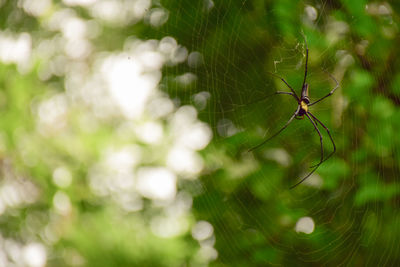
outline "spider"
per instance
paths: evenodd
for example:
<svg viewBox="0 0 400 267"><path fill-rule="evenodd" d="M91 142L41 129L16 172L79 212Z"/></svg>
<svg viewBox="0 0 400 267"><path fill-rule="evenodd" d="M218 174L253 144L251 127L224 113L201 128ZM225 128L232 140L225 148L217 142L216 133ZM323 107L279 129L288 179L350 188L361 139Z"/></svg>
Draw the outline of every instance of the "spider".
<svg viewBox="0 0 400 267"><path fill-rule="evenodd" d="M330 77L337 85L326 95L315 101L310 103L310 100L308 94L309 85L306 83L308 62L308 51L309 53L307 42L305 36L303 35L305 45L306 49L306 53L305 70L303 83L302 85L301 96L299 97L294 90L285 80L285 79L273 73L270 74L280 79L289 88L291 92L287 92L279 91L275 92L274 95L279 94L292 96L296 100L298 104L297 108L293 114L283 127L278 131L274 134L262 142L249 150L249 152L254 150L260 147L278 135L295 119L304 119L304 116L306 116L313 126L315 130L318 134L320 139L320 148L321 154L319 163L311 166L312 170L304 177L297 183L290 187L291 190L296 187L303 182L316 171L316 170L322 163L328 159L334 154L336 150L336 146L334 141L328 128L315 116L309 111L309 107L314 105L328 97L332 95L339 86L339 84L335 78L331 74L327 73ZM331 141L333 146L333 150L328 156L324 158L323 142L323 138L320 131L317 126L317 124L323 127L326 131Z"/></svg>

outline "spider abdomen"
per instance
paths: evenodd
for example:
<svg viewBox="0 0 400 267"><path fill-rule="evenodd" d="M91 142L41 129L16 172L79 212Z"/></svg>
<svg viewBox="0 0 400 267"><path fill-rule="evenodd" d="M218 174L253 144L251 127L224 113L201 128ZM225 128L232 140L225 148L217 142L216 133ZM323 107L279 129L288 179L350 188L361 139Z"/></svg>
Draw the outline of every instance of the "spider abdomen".
<svg viewBox="0 0 400 267"><path fill-rule="evenodd" d="M298 114L298 116L304 116L308 111L308 106L306 101L302 100L301 100L300 104L300 108Z"/></svg>

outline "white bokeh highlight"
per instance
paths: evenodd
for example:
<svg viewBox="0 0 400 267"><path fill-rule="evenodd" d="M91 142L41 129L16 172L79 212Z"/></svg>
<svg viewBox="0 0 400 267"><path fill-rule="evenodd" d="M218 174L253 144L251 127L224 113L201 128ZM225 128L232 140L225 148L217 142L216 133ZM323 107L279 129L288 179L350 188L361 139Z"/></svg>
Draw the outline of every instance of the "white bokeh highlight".
<svg viewBox="0 0 400 267"><path fill-rule="evenodd" d="M296 222L295 229L296 232L299 233L311 234L314 230L315 226L314 220L310 217L302 217Z"/></svg>
<svg viewBox="0 0 400 267"><path fill-rule="evenodd" d="M177 191L176 186L176 182L177 178L175 174L169 170L165 168L161 167L143 167L138 170L136 186L137 190L142 196L155 200L170 201L174 199Z"/></svg>
<svg viewBox="0 0 400 267"><path fill-rule="evenodd" d="M192 229L192 236L197 240L202 241L212 237L214 231L213 227L209 222L205 221L200 221L196 223L196 224Z"/></svg>
<svg viewBox="0 0 400 267"><path fill-rule="evenodd" d="M53 172L53 176L52 174L54 184L61 188L66 188L70 186L72 181L72 175L69 169L65 167L57 167Z"/></svg>
<svg viewBox="0 0 400 267"><path fill-rule="evenodd" d="M12 63L17 64L20 71L27 67L29 64L30 58L32 51L32 39L30 34L26 33L14 34L7 31L0 31L0 61L4 63L8 64Z"/></svg>
<svg viewBox="0 0 400 267"><path fill-rule="evenodd" d="M142 66L138 64L138 62L132 60L112 57L105 61L102 69L112 97L121 110L122 114L128 118L134 119L140 117L144 110L145 104L157 84L159 80L159 76L157 77L149 75L143 75L143 70Z"/></svg>
<svg viewBox="0 0 400 267"><path fill-rule="evenodd" d="M30 267L42 267L46 265L47 255L46 249L45 249L44 245L43 245L39 243L30 243L23 248L22 253L25 264Z"/></svg>

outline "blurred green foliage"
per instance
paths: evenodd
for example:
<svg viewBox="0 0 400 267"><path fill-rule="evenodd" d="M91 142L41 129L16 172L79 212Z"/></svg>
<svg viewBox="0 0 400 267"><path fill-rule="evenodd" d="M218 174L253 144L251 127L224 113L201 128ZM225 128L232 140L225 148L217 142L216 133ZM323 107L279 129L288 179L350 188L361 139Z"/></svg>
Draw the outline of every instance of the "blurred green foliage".
<svg viewBox="0 0 400 267"><path fill-rule="evenodd" d="M68 6L68 1L53 1L50 8L39 15L29 14L22 1L0 1L1 44L7 34L29 33L32 41L31 67L1 59L0 70L0 147L2 164L1 199L4 207L0 215L2 250L8 258L4 262L26 267L26 262L10 255L8 241L22 246L34 242L42 244L46 249L47 266L294 266L344 265L355 266L400 266L400 216L398 211L400 202L400 140L397 135L400 130L400 69L399 24L400 4L395 1L287 1L247 0L153 1L144 12L165 9L169 19L158 25L152 24L150 14L133 21L107 21L95 17L94 6ZM50 27L51 16L62 10L94 26L89 31L97 32L90 40L92 53L81 61L77 58L67 64L71 69L78 68L80 63L91 66L82 76L96 75L96 64L109 53L125 51L127 40L160 40L169 35L190 52L201 52L201 63L194 67L186 61L175 64L168 62L163 65L159 88L173 100L175 110L184 105L197 107L199 119L209 125L213 133L211 143L199 153L204 162L202 171L190 180L178 174L176 199L191 199L186 202L161 204L145 195L139 195L141 208L129 211L119 204L123 194L97 193L90 177L105 160L106 151L135 144L143 149L141 167L166 165L164 155L173 137L172 116L157 120L164 128L166 141L159 145L147 144L128 130L130 120L118 115L103 116L84 100L72 97L67 74L54 71L55 60L65 57L62 44L46 57L39 53L41 42L62 37L62 24ZM306 36L310 51L307 81L310 85L310 98L317 99L328 93L334 85L324 70L328 71L340 82L340 88L329 98L311 108L312 112L329 127L337 146L337 152L304 183L294 189L288 189L309 171L309 167L319 160L319 137L308 120L294 121L283 133L250 154L249 149L280 128L295 110L297 104L287 96L270 96L277 90L288 90L281 81L268 74L272 72L284 77L298 93L303 80L305 48L302 33ZM67 94L68 112L61 125L52 125L54 132L44 133L40 117L40 105L60 94ZM74 179L70 186L61 187L54 180L54 172L59 166L68 169ZM155 230L163 217L169 218L169 230L181 223L183 231L165 237ZM200 221L209 221L214 232L205 239L196 238L193 230ZM11 183L18 183L22 193L35 199L16 203L7 189ZM311 217L316 227L308 234L298 228L299 219ZM321 128L326 156L332 149L328 135ZM192 73L197 78L191 83L178 82L184 73ZM67 214L56 204L66 196L70 204ZM53 74L43 78L43 69L53 69ZM196 100L208 93L206 105ZM189 204L183 215L175 210ZM150 113L144 115L144 120L153 117ZM102 175L109 170L99 168ZM43 111L53 114L54 108ZM141 124L135 120L134 128Z"/></svg>

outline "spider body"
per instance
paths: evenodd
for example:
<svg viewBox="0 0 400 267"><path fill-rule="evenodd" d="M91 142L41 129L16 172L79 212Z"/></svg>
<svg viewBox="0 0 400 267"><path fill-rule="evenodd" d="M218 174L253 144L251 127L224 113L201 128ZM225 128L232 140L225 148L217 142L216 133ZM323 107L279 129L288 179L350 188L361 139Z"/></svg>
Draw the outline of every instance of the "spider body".
<svg viewBox="0 0 400 267"><path fill-rule="evenodd" d="M296 119L304 119L304 115L308 112L308 106L306 102L302 100L301 100L299 104L300 106L298 111L296 115L295 116Z"/></svg>
<svg viewBox="0 0 400 267"><path fill-rule="evenodd" d="M302 89L302 92L301 97L298 103L299 107L299 109L295 117L297 119L304 119L304 115L308 112L308 105L310 102L308 95L308 89L309 87L307 83L305 83Z"/></svg>
<svg viewBox="0 0 400 267"><path fill-rule="evenodd" d="M315 130L318 134L320 139L320 161L315 165L310 167L314 168L304 177L301 180L291 187L291 189L297 186L307 179L311 174L315 172L318 167L335 153L336 147L333 139L328 128L315 116L309 111L309 107L319 102L332 95L335 90L339 87L339 83L337 81L333 76L328 73L329 77L337 84L328 94L317 100L313 102L310 102L308 93L309 86L306 82L307 75L308 59L308 48L305 36L303 34L306 49L306 53L305 70L301 93L300 98L296 93L292 87L285 81L285 79L273 73L269 73L278 78L283 82L284 82L291 92L286 92L278 91L274 94L291 95L296 101L298 105L296 110L290 118L282 128L277 132L270 137L248 151L255 150L263 145L274 137L281 133L293 120L294 118L299 119L304 119L304 116L306 116L313 126ZM333 150L328 156L324 158L323 142L323 138L320 131L317 126L318 124L325 129L328 135L333 146Z"/></svg>

